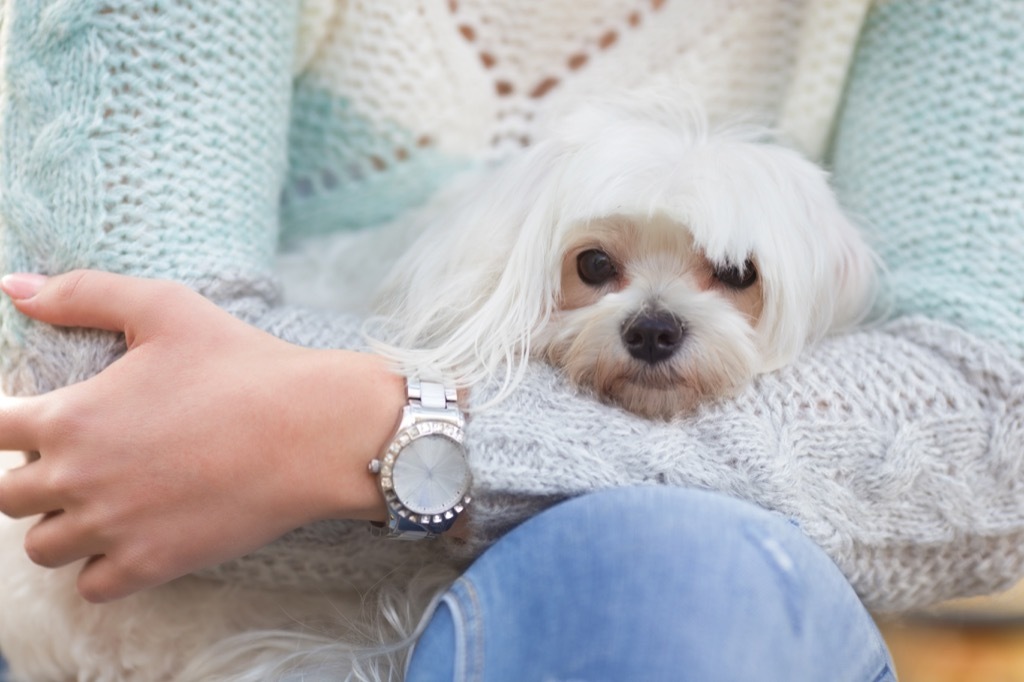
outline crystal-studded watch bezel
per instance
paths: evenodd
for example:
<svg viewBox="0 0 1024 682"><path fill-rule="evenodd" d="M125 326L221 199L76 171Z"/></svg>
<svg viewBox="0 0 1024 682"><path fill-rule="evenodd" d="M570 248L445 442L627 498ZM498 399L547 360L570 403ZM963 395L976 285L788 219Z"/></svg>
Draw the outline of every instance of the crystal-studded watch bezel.
<svg viewBox="0 0 1024 682"><path fill-rule="evenodd" d="M459 501L436 514L423 514L407 507L398 496L394 488L393 471L396 462L402 450L420 438L439 435L452 441L462 452L465 459L464 432L461 427L453 423L437 420L429 420L416 423L399 430L388 448L379 459L379 485L389 506L396 516L429 529L453 522L458 515L462 513L471 500L468 490L472 477L467 475L467 488L460 497Z"/></svg>

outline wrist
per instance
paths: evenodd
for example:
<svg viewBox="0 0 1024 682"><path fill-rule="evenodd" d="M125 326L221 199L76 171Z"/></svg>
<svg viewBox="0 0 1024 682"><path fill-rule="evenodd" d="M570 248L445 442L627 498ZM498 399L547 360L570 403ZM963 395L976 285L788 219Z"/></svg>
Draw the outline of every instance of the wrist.
<svg viewBox="0 0 1024 682"><path fill-rule="evenodd" d="M304 350L299 360L297 374L292 380L295 401L290 407L298 447L293 454L293 462L303 469L304 489L310 493L303 502L305 522L331 518L376 521L387 519L386 507L375 477L368 471L368 464L384 449L394 433L406 396L404 378L390 370L386 362L371 354L337 350Z"/></svg>

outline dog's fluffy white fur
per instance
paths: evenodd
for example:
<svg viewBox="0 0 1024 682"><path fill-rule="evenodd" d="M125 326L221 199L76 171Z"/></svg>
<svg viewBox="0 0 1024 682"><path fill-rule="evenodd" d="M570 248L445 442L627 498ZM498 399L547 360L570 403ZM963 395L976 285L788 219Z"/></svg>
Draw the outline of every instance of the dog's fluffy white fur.
<svg viewBox="0 0 1024 682"><path fill-rule="evenodd" d="M50 571L31 563L22 549L23 538L34 519L16 521L0 516L0 649L10 665L12 682L194 682L201 681L265 682L269 680L398 680L420 617L440 590L455 577L449 567L426 568L408 585L383 584L369 594L348 591L303 593L246 588L189 577L106 604L90 604L78 596L75 585L81 562Z"/></svg>
<svg viewBox="0 0 1024 682"><path fill-rule="evenodd" d="M338 293L336 274L361 267L353 252L390 253L414 231L424 233L399 259L387 283L374 330L380 349L409 371L444 370L466 385L496 376L511 391L528 361L539 356L562 367L573 380L605 399L642 414L669 417L735 390L755 375L790 363L810 341L862 319L874 286L875 259L840 209L822 170L746 127L710 132L698 105L672 91L651 88L591 103L560 118L542 141L500 168L459 184L410 220L358 235L343 235L283 258L282 266L293 300L323 304ZM0 521L0 646L20 678L37 682L52 680L283 679L291 669L301 679L393 679L418 615L445 579L425 578L418 598L401 593L374 605L390 604L388 635L365 633L360 594L296 595L235 588L188 578L109 605L86 605L74 591L75 565L52 572L30 564L21 549L26 522ZM653 321L654 336L629 336L638 320ZM653 358L667 319L670 349ZM362 283L375 279L363 269Z"/></svg>
<svg viewBox="0 0 1024 682"><path fill-rule="evenodd" d="M765 130L737 125L711 133L698 104L675 91L653 88L590 103L560 119L549 137L493 175L431 225L400 260L385 288L376 335L388 341L376 347L410 374L440 370L466 385L504 375L507 393L532 357L546 358L603 398L644 415L669 417L692 408L700 401L728 394L755 376L793 362L805 345L864 318L875 287L876 259L838 204L822 170L793 151L766 141ZM664 361L629 352L629 334L638 316L678 322L674 352ZM597 284L581 281L578 259L590 250L606 255L614 276ZM746 287L729 286L729 280L749 268L754 281Z"/></svg>

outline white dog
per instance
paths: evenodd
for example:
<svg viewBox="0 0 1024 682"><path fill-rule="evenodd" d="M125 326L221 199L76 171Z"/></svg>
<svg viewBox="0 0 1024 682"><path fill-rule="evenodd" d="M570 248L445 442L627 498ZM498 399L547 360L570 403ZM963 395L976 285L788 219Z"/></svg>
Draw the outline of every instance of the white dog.
<svg viewBox="0 0 1024 682"><path fill-rule="evenodd" d="M836 202L823 171L790 150L768 143L747 128L710 132L698 107L666 91L646 90L591 103L562 118L542 141L499 169L464 184L407 221L385 228L360 246L356 237L339 237L333 246L320 243L284 259L283 271L307 300L322 303L334 285L331 273L366 262L352 250L387 254L382 244L406 243L395 234L423 231L388 277L374 331L379 349L407 371L442 370L466 386L497 376L511 392L529 359L541 358L563 369L571 380L603 399L645 416L669 418L736 391L754 376L792 362L809 342L861 320L870 304L875 281L875 259ZM234 589L188 578L107 606L86 605L74 592L75 566L51 572L29 564L20 547L25 525L5 521L0 571L0 646L19 679L32 681L210 679L274 679L306 651L316 651L315 663L336 659L338 666L325 669L331 679L343 679L354 651L344 627L317 635L287 633L288 627L358 620L358 595L295 596ZM385 656L356 676L385 679L394 661ZM403 631L414 629L413 608Z"/></svg>

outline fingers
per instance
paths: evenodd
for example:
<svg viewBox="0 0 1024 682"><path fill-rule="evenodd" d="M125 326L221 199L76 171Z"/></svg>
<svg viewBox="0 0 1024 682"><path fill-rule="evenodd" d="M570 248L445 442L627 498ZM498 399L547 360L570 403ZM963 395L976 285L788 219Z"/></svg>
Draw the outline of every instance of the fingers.
<svg viewBox="0 0 1024 682"><path fill-rule="evenodd" d="M56 513L46 516L30 529L25 537L24 548L29 559L42 567L56 569L87 558L78 576L77 587L82 597L90 602L101 603L119 599L138 591L157 586L182 575L187 571L166 572L166 567L158 571L159 563L149 555L155 552L140 552L134 557L128 554L110 555L105 553L110 540L95 530L84 527L70 514Z"/></svg>
<svg viewBox="0 0 1024 682"><path fill-rule="evenodd" d="M43 465L38 461L5 471L0 472L0 512L12 518L21 518L58 511L63 508L63 496L58 488L45 480Z"/></svg>
<svg viewBox="0 0 1024 682"><path fill-rule="evenodd" d="M79 574L77 585L78 592L85 600L94 603L105 603L130 594L135 590L125 590L123 581L113 562L107 556L95 556L88 561Z"/></svg>
<svg viewBox="0 0 1024 682"><path fill-rule="evenodd" d="M146 312L158 311L163 294L177 287L170 282L137 278L94 270L77 270L52 277L22 273L8 275L0 279L0 289L10 296L19 310L30 317L59 326L84 327L128 332L130 324Z"/></svg>
<svg viewBox="0 0 1024 682"><path fill-rule="evenodd" d="M0 450L39 451L40 429L37 417L40 405L40 396L26 397L12 397L0 396ZM38 468L27 464L7 471L0 471L0 512L12 518L21 518L50 511L59 507L46 507L54 501L49 494L37 504L37 496L45 491L38 483Z"/></svg>
<svg viewBox="0 0 1024 682"><path fill-rule="evenodd" d="M78 524L75 518L62 512L46 515L26 533L24 546L26 553L32 562L48 568L57 568L97 553L97 549L100 545L99 539Z"/></svg>
<svg viewBox="0 0 1024 682"><path fill-rule="evenodd" d="M80 527L70 515L62 513L48 515L30 529L25 537L24 548L31 561L46 568L58 568L83 559L88 559L79 573L77 584L78 590L82 597L90 602L101 603L124 597L136 591L159 584L159 580L151 581L145 571L132 570L133 563L113 560L103 553L103 539Z"/></svg>
<svg viewBox="0 0 1024 682"><path fill-rule="evenodd" d="M141 590L155 587L185 574L181 571L170 573L159 565L159 561L143 554L111 556L105 555L93 556L80 572L77 583L77 588L82 597L90 602L101 603L119 599Z"/></svg>

